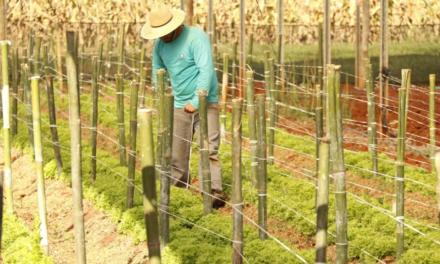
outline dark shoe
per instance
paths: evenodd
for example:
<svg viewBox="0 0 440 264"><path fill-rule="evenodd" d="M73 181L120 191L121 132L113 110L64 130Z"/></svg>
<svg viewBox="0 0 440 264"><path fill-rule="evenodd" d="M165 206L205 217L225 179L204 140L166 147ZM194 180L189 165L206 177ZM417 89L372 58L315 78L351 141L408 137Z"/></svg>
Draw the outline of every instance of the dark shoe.
<svg viewBox="0 0 440 264"><path fill-rule="evenodd" d="M212 206L214 209L218 209L221 208L225 206L225 202L227 198L226 194L222 191L217 190L213 190L212 192L213 198L212 202Z"/></svg>

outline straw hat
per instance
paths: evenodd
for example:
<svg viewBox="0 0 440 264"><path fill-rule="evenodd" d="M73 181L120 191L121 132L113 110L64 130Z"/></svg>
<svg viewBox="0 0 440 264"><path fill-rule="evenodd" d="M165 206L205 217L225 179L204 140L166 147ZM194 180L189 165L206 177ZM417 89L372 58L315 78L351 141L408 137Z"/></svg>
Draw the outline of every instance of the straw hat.
<svg viewBox="0 0 440 264"><path fill-rule="evenodd" d="M171 9L166 7L162 7L151 11L149 15L149 21L142 27L141 32L141 37L149 40L156 39L164 36L170 33L183 24L185 17L185 12L179 9Z"/></svg>

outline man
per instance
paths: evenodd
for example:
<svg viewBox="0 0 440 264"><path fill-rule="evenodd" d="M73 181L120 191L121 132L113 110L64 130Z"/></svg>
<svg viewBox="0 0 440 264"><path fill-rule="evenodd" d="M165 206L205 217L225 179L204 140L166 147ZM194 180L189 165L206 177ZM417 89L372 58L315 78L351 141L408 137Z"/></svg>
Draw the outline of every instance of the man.
<svg viewBox="0 0 440 264"><path fill-rule="evenodd" d="M211 180L213 198L213 208L223 207L225 196L223 192L220 162L218 156L220 141L218 101L218 83L212 59L211 47L208 36L200 29L183 25L185 13L180 10L163 7L151 11L148 22L143 26L140 37L150 40L156 39L153 50L152 59L152 69L153 83L155 84L157 70L163 68L167 70L174 93L174 129L172 161L172 176L177 187L186 187L190 186L189 163L193 136L199 124L198 106L199 108L198 91L204 88L208 93L208 127ZM199 165L199 176L201 170Z"/></svg>

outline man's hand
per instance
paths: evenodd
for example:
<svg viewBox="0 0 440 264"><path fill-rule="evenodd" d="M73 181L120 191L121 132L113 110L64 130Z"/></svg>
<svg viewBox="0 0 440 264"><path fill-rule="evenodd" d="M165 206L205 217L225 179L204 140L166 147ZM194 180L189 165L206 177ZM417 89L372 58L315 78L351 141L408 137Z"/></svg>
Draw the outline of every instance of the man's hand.
<svg viewBox="0 0 440 264"><path fill-rule="evenodd" d="M196 107L195 109L190 103L186 105L184 109L185 112L189 113L193 113L197 111Z"/></svg>

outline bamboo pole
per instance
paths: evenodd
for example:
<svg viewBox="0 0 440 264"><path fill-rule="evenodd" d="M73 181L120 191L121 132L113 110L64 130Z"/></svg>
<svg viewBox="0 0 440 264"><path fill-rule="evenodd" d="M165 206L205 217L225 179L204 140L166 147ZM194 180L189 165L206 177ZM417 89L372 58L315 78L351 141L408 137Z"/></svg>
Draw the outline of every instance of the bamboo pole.
<svg viewBox="0 0 440 264"><path fill-rule="evenodd" d="M32 55L32 64L30 65L31 67L31 73L34 77L34 75L39 75L40 71L40 57L41 39L38 37L35 38L35 42L34 49Z"/></svg>
<svg viewBox="0 0 440 264"><path fill-rule="evenodd" d="M163 120L161 120L163 129L162 146L162 156L161 165L162 171L161 176L160 205L161 211L159 215L160 223L160 229L162 244L165 248L169 241L169 214L168 210L170 201L170 177L172 170L171 162L172 160L172 148L173 132L174 110L174 97L171 90L164 95L164 110Z"/></svg>
<svg viewBox="0 0 440 264"><path fill-rule="evenodd" d="M205 90L200 90L198 95L200 104L199 108L200 124L200 151L201 173L201 177L200 181L202 186L204 206L204 214L208 214L212 212L211 180L209 154L208 128L208 119L207 112L208 114L207 91Z"/></svg>
<svg viewBox="0 0 440 264"><path fill-rule="evenodd" d="M117 70L117 74L122 75L122 65L124 64L125 58L124 60L125 54L124 49L125 49L124 45L125 41L125 24L120 24L118 32L119 32L118 47L118 59Z"/></svg>
<svg viewBox="0 0 440 264"><path fill-rule="evenodd" d="M378 167L377 144L377 131L376 114L375 99L374 82L372 78L372 69L370 64L366 62L367 73L367 77L365 81L366 83L365 85L367 89L367 98L368 102L367 106L368 116L367 120L368 122L368 148L371 155L372 166L373 176L377 176L378 172Z"/></svg>
<svg viewBox="0 0 440 264"><path fill-rule="evenodd" d="M324 0L324 12L323 33L323 42L324 40L323 47L323 63L324 67L331 63L331 31L330 33L331 20L330 15L331 17L330 10L330 0Z"/></svg>
<svg viewBox="0 0 440 264"><path fill-rule="evenodd" d="M245 0L240 0L240 31L240 36L239 41L240 49L239 56L240 54L239 69L240 69L239 74L239 87L238 91L241 98L245 98L244 87L244 81L246 70L246 63L245 36L245 19L246 21L245 15L246 17L245 8Z"/></svg>
<svg viewBox="0 0 440 264"><path fill-rule="evenodd" d="M185 8L186 12L186 17L185 24L187 24L191 26L193 25L194 9L194 0L186 0L186 4Z"/></svg>
<svg viewBox="0 0 440 264"><path fill-rule="evenodd" d="M323 92L320 85L318 84L315 86L316 90L316 106L315 110L316 138L316 146L315 144L316 152L316 163L315 165L316 175L319 176L319 171L321 170L320 165L321 153L320 146L322 145L321 140L321 139L324 135L324 126L323 124L324 120L323 105Z"/></svg>
<svg viewBox="0 0 440 264"><path fill-rule="evenodd" d="M262 228L259 231L259 236L261 240L267 239L267 175L267 160L266 127L265 104L265 94L257 94L256 97L257 106L258 110L257 127L257 155L258 169L257 174L258 196L258 225Z"/></svg>
<svg viewBox="0 0 440 264"><path fill-rule="evenodd" d="M439 225L440 223L440 152L437 152L435 155L435 169L437 181L436 186L436 192L437 210L437 215Z"/></svg>
<svg viewBox="0 0 440 264"><path fill-rule="evenodd" d="M237 49L238 43L236 40L233 44L233 49L232 62L231 79L231 83L232 97L234 98L238 95L237 90L237 84L236 77L237 73L236 69L237 65Z"/></svg>
<svg viewBox="0 0 440 264"><path fill-rule="evenodd" d="M142 108L146 106L151 107L153 106L150 101L147 104L145 103L147 94L146 83L146 73L147 75L146 68L146 63L145 59L146 49L145 47L142 47L140 55L139 68L139 89L141 94L140 98L140 102L139 106Z"/></svg>
<svg viewBox="0 0 440 264"><path fill-rule="evenodd" d="M149 258L149 263L154 264L161 264L159 231L156 186L155 169L153 133L152 116L152 110L143 108L138 111L139 118L140 154L141 167L143 187L143 201L144 215L146 230L147 242Z"/></svg>
<svg viewBox="0 0 440 264"><path fill-rule="evenodd" d="M347 206L345 180L345 169L342 136L342 122L339 97L340 89L340 66L330 65L327 68L327 90L328 94L327 99L327 116L328 131L330 138L330 154L333 158L332 171L335 185L336 219L336 263L347 263L348 246L347 235Z"/></svg>
<svg viewBox="0 0 440 264"><path fill-rule="evenodd" d="M13 190L12 186L13 184L11 162L11 149L10 126L10 109L9 80L8 49L9 51L10 42L5 40L1 40L0 43L2 55L2 98L3 127L3 155L4 163L3 172L4 190L6 201L6 212L10 214L14 214L13 203Z"/></svg>
<svg viewBox="0 0 440 264"><path fill-rule="evenodd" d="M361 57L359 71L359 76L360 80L362 80L364 80L367 76L368 72L367 71L367 67L366 62L369 58L369 47L370 25L370 5L369 0L362 0L362 23L361 46ZM360 81L359 84L359 88L361 89L365 89L365 83L364 81Z"/></svg>
<svg viewBox="0 0 440 264"><path fill-rule="evenodd" d="M0 175L0 253L3 251L2 250L3 219L4 197L4 191L6 176L5 170L5 166L3 170L3 175ZM0 41L6 41L6 16L7 18L5 0L0 0ZM2 118L3 109L0 112L0 118ZM2 61L2 69L6 69L3 66L3 58ZM2 260L1 256L1 253L0 255L0 261ZM5 148L4 146L4 153L6 153ZM7 46L5 47L6 51L7 51ZM3 73L6 70L2 70ZM6 160L6 154L4 158ZM2 77L3 82L4 84L4 80ZM0 106L2 109L2 105L0 105ZM6 62L7 64L7 60L6 58ZM3 54L2 57L4 57ZM2 139L5 140L5 138ZM2 49L3 51L3 46ZM1 99L0 102L2 101ZM4 131L6 130L5 128Z"/></svg>
<svg viewBox="0 0 440 264"><path fill-rule="evenodd" d="M12 66L12 107L11 112L12 110L12 114L11 133L13 137L17 134L18 118L17 120L18 104L18 89L20 77L19 78L20 73L19 68L19 58L18 49L15 49L15 52L13 53Z"/></svg>
<svg viewBox="0 0 440 264"><path fill-rule="evenodd" d="M233 233L232 237L233 243L233 249L232 260L233 264L241 264L243 260L243 208L242 185L242 109L242 99L234 99L232 102L232 197L233 219Z"/></svg>
<svg viewBox="0 0 440 264"><path fill-rule="evenodd" d="M214 25L213 16L213 0L208 0L208 11L207 26L207 30L211 45L212 45L212 49L214 45L213 40L214 37L213 36Z"/></svg>
<svg viewBox="0 0 440 264"><path fill-rule="evenodd" d="M404 252L404 169L406 128L407 124L407 116L408 102L407 100L411 83L411 70L407 69L402 69L402 84L400 89L399 87L399 97L398 120L399 120L398 127L397 146L396 169L396 239L397 241L396 254L397 259L400 259Z"/></svg>
<svg viewBox="0 0 440 264"><path fill-rule="evenodd" d="M220 117L221 121L221 136L224 140L226 137L226 132L227 112L227 105L228 85L229 61L229 57L227 53L223 53L223 66L222 85L221 98L222 98L221 102L222 112Z"/></svg>
<svg viewBox="0 0 440 264"><path fill-rule="evenodd" d="M248 64L252 67L253 56L254 42L254 35L255 34L251 33L249 38L248 51L247 58L248 56Z"/></svg>
<svg viewBox="0 0 440 264"><path fill-rule="evenodd" d="M388 79L389 71L389 58L388 51L389 53L388 42L388 0L381 0L381 16L380 39L380 73L379 77L380 91L380 98L381 120L381 127L382 135L386 135L388 130L387 128L388 124L387 119L389 84L389 77Z"/></svg>
<svg viewBox="0 0 440 264"><path fill-rule="evenodd" d="M256 112L255 102L254 95L254 79L252 71L247 71L247 103L248 123L249 137L249 141L251 160L251 168L250 175L251 180L256 187L257 185L257 173L258 169L257 154L257 136L256 117L257 119Z"/></svg>
<svg viewBox="0 0 440 264"><path fill-rule="evenodd" d="M327 239L328 218L329 198L329 138L325 137L326 138L320 138L319 155L319 170L317 180L317 192L316 199L317 197L316 208L316 223L317 227L316 236L316 244L315 246L316 250L315 263L326 263Z"/></svg>
<svg viewBox="0 0 440 264"><path fill-rule="evenodd" d="M45 77L48 103L49 121L54 155L57 165L57 169L58 175L61 175L63 166L62 163L60 144L59 139L57 126L56 119L56 112L54 94L52 73L50 69L51 68L49 64L48 59L49 50L48 46L45 46L43 57L43 61L45 73Z"/></svg>
<svg viewBox="0 0 440 264"><path fill-rule="evenodd" d="M67 42L66 66L67 74L67 82L69 93L69 123L71 139L71 173L72 181L73 201L74 203L73 210L76 251L76 263L81 264L86 264L86 258L84 225L83 197L81 167L81 122L79 108L78 80L77 69L77 63L75 60L75 32L66 32Z"/></svg>
<svg viewBox="0 0 440 264"><path fill-rule="evenodd" d="M278 15L277 20L277 43L278 47L277 56L277 62L279 71L278 72L279 80L281 80L280 85L280 91L282 95L283 98L285 98L285 82L284 53L285 48L284 41L284 9L283 0L277 0L277 11Z"/></svg>
<svg viewBox="0 0 440 264"><path fill-rule="evenodd" d="M62 36L61 34L57 34L56 40L56 44L57 62L57 72L58 86L60 91L64 91L64 83L62 57Z"/></svg>
<svg viewBox="0 0 440 264"><path fill-rule="evenodd" d="M361 51L360 47L361 43L361 27L360 6L360 0L356 0L355 5L356 3L355 14L355 40L354 44L355 54L355 74L354 83L355 87L359 87L359 79L361 63L360 61L361 59Z"/></svg>
<svg viewBox="0 0 440 264"><path fill-rule="evenodd" d="M124 86L123 79L121 74L117 74L115 75L116 79L116 84L117 106L117 119L119 131L118 140L119 145L120 163L121 166L126 166L127 162L126 157L126 144L125 129L124 106Z"/></svg>
<svg viewBox="0 0 440 264"><path fill-rule="evenodd" d="M429 128L430 142L430 157L433 171L435 168L435 164L436 142L436 124L435 113L436 109L435 104L435 90L436 76L435 74L431 74L430 76L429 74L429 86L430 90L429 99L429 124L430 130Z"/></svg>
<svg viewBox="0 0 440 264"><path fill-rule="evenodd" d="M137 127L138 93L138 88L139 88L137 84L132 84L130 91L130 120L129 145L130 147L128 151L128 168L127 195L127 199L126 208L133 208L134 189L135 179L136 154L136 147Z"/></svg>
<svg viewBox="0 0 440 264"><path fill-rule="evenodd" d="M165 85L165 69L158 69L156 75L157 73L157 87L156 91L158 102L157 108L159 112L157 123L157 144L156 148L157 162L156 167L158 175L162 175L162 162L161 164L162 158L162 146L164 134L164 130L162 120L166 119L165 118L165 107L164 103Z"/></svg>
<svg viewBox="0 0 440 264"><path fill-rule="evenodd" d="M274 88L272 85L272 69L269 61L270 54L267 50L264 65L265 69L264 73L265 85L266 94L268 94L269 98L269 120L268 151L268 164L273 164L274 162L275 129L276 123L275 117L276 105L276 99L274 96Z"/></svg>
<svg viewBox="0 0 440 264"><path fill-rule="evenodd" d="M99 103L98 105L99 97L98 74L100 63L98 62L96 57L92 57L92 69L93 67L92 78L91 88L92 90L92 103L91 126L91 160L90 158L91 166L91 170L90 172L91 180L93 183L96 181L97 163L97 135L98 117L98 113Z"/></svg>
<svg viewBox="0 0 440 264"><path fill-rule="evenodd" d="M40 119L41 121L40 106L39 83L39 76L34 76L31 78L32 94L33 125L34 141L34 153L36 170L37 178L37 185L38 207L40 227L40 245L47 256L49 252L48 240L47 221L46 199L45 188L45 182L43 170L43 156L42 145L41 130L41 126Z"/></svg>
<svg viewBox="0 0 440 264"><path fill-rule="evenodd" d="M28 64L22 64L21 68L22 76L23 91L24 95L24 99L26 118L26 124L28 131L29 142L32 149L34 145L33 141L32 120L32 116L31 97L31 93L29 77L29 68Z"/></svg>

